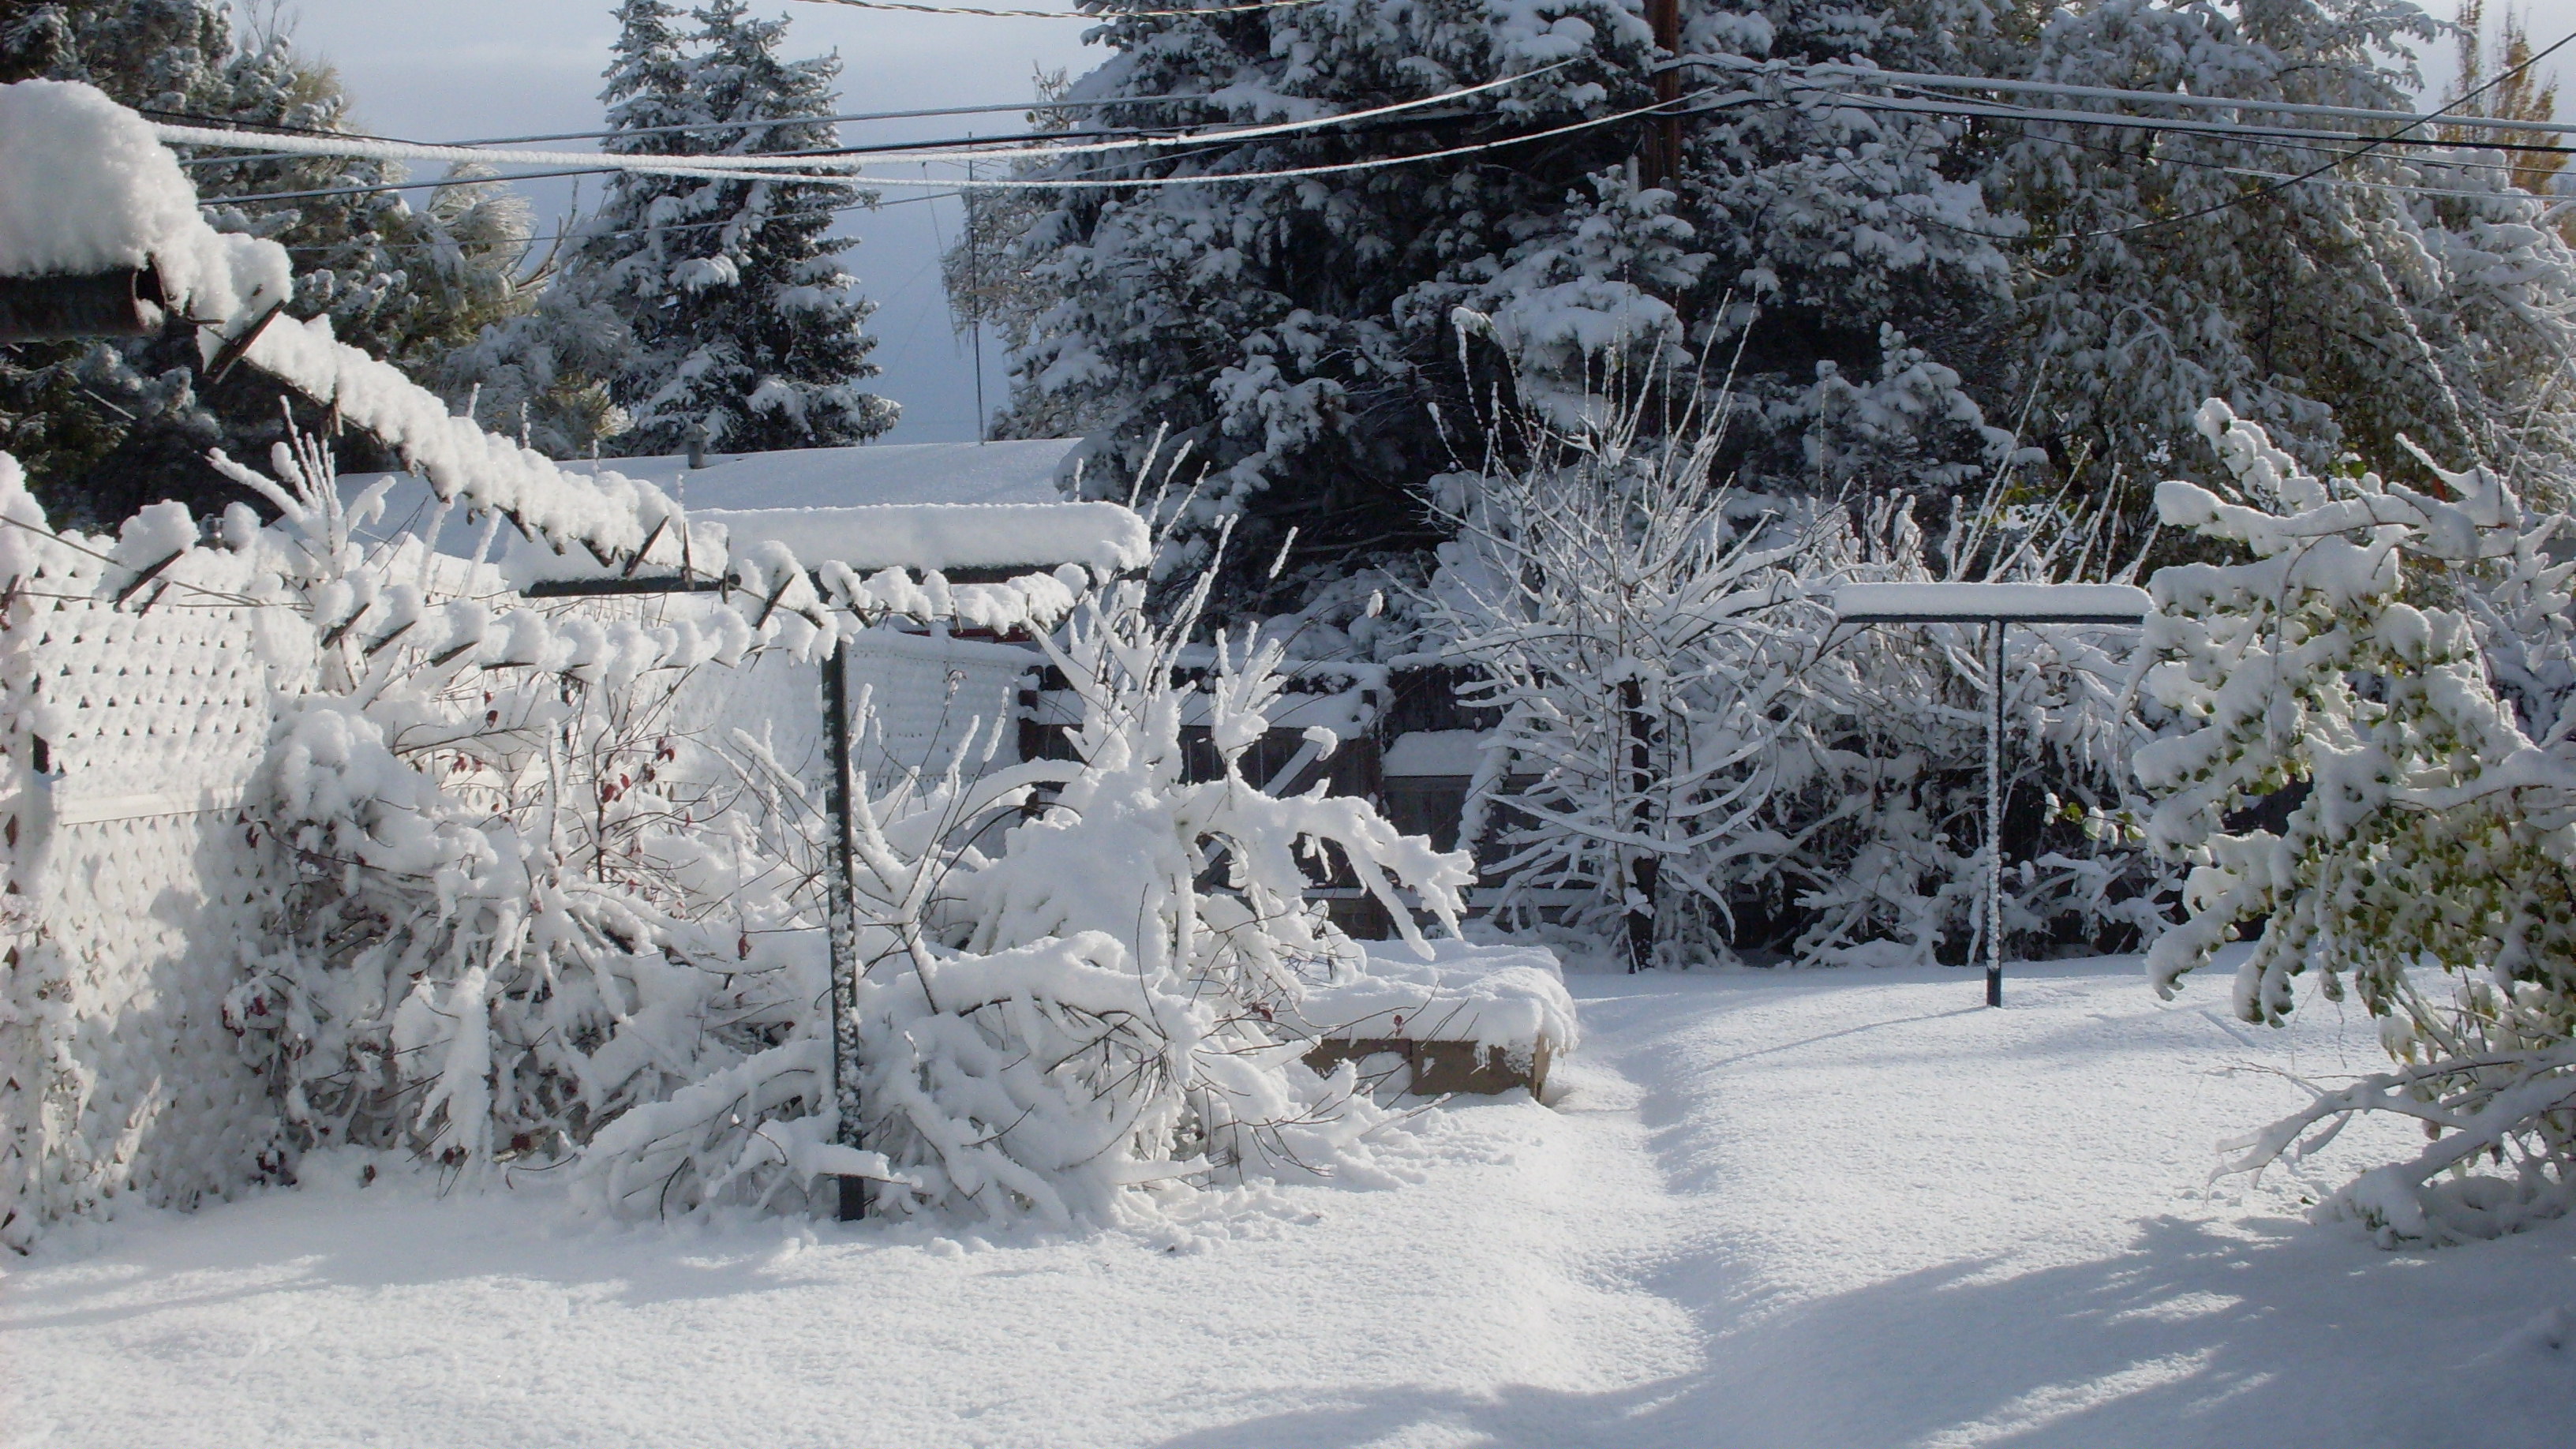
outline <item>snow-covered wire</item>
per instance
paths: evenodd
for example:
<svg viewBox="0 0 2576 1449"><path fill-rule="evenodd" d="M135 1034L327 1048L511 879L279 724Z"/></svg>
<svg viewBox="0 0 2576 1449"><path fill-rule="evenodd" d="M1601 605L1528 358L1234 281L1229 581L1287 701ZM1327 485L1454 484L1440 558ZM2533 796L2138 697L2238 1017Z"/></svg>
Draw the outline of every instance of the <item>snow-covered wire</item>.
<svg viewBox="0 0 2576 1449"><path fill-rule="evenodd" d="M2240 195L2169 216L2110 227L2050 235L2050 242L2092 240L2133 234L2195 220L2244 206L2321 177L2339 166L2391 145L2450 144L2409 141L2401 136L2371 137L2351 151L2305 171ZM2402 129L2412 129L2437 120L2533 68L2543 59L2576 40L2573 32L2456 100L2445 111L2418 118ZM1998 242L2017 242L2025 238L1963 227L1901 207L1895 208L1911 219L1952 232ZM1848 160L1838 156L1837 162L1845 172L1853 174ZM2507 149L2485 142L2474 149ZM2083 118L2096 113L2072 113Z"/></svg>
<svg viewBox="0 0 2576 1449"><path fill-rule="evenodd" d="M2576 134L2576 123L2439 113L2421 114L2291 102L1919 72L1894 72L1828 62L1803 68L1808 77L1842 74L1860 81L1941 89L1985 89L2011 93L2065 96L2070 98L2139 101L2201 109L2231 109L2414 126L2428 124L2533 133ZM1675 65L1723 64L1704 57L1683 57Z"/></svg>
<svg viewBox="0 0 2576 1449"><path fill-rule="evenodd" d="M1591 130L1664 112L1675 105L1713 92L1704 91L1558 127L1408 155L1251 172L1088 180L1035 178L977 180L975 189L1065 190L1143 188L1236 183L1354 173L1483 153ZM865 179L869 186L955 186L955 181L872 176ZM1201 138L1201 144L1213 144L1231 137Z"/></svg>
<svg viewBox="0 0 2576 1449"><path fill-rule="evenodd" d="M1897 96L1879 97L1853 95L1830 87L1793 85L1791 89L1839 96L1836 104L1863 110L2087 126L2273 141L2340 141L2370 149L2362 143L2544 154L2576 154L2576 146L2492 141L2466 141L2436 137L2415 138L2371 136L2363 133L2130 115L2116 113L2033 108L2002 102L1983 102Z"/></svg>
<svg viewBox="0 0 2576 1449"><path fill-rule="evenodd" d="M155 134L166 143L205 147L264 148L281 155L498 165L566 165L612 171L739 180L773 179L758 173L847 168L854 174L878 155L903 162L987 160L997 149L1015 160L1037 160L1109 150L1232 143L1298 133L1409 112L1489 92L1553 72L1572 62L1561 61L1533 70L1419 98L1328 116L1226 129L1062 146L1020 147L987 146L953 152L902 147L828 149L793 153L682 156L568 152L530 152L321 136L280 137L229 132L162 122L154 123ZM780 175L782 181L848 181L846 176Z"/></svg>
<svg viewBox="0 0 2576 1449"><path fill-rule="evenodd" d="M372 134L246 122L209 114L137 107L138 113L163 120L235 127L257 134L325 136L357 136L361 139L419 145L491 146L678 133L748 130L794 125L831 125L1043 110L1050 111L1104 108L1113 106L1196 103L1223 100L1216 92L1081 100L1038 100L965 106L734 121L688 122L614 130L485 137L447 143L420 142ZM295 153L272 152L181 159L182 167L291 159Z"/></svg>
<svg viewBox="0 0 2576 1449"><path fill-rule="evenodd" d="M804 3L831 4L848 8L934 15L953 15L979 18L1076 20L1102 24L1127 19L1178 18L1239 14L1297 8L1317 3L1321 0L1267 0L1194 8L1076 12L988 8L910 3L905 0L804 0Z"/></svg>

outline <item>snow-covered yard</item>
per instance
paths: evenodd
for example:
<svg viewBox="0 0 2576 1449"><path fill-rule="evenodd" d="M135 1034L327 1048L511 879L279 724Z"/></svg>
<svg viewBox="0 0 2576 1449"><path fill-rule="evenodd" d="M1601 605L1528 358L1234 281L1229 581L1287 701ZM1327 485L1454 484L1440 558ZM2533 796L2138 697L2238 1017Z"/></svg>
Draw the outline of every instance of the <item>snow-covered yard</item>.
<svg viewBox="0 0 2576 1449"><path fill-rule="evenodd" d="M2348 1225L2308 1226L2295 1180L2203 1190L2213 1144L2303 1100L2271 1067L2331 1075L2384 1062L2366 1027L2319 1003L2279 1034L2230 1023L2215 979L2160 1006L2131 960L2022 968L2002 1012L1983 1011L1973 975L1909 970L1572 977L1587 1031L1553 1111L1521 1100L1449 1105L1384 1155L1404 1184L1263 1191L1205 1207L1198 1223L1080 1237L970 1237L771 1219L704 1228L609 1227L573 1218L549 1186L438 1198L417 1181L320 1182L185 1216L66 1228L0 1280L0 1423L16 1445L894 1446L1933 1445L2562 1446L2576 1405L2576 1225L2433 1253L2383 1254ZM2329 1184L2404 1144L2357 1128L2317 1176Z"/></svg>

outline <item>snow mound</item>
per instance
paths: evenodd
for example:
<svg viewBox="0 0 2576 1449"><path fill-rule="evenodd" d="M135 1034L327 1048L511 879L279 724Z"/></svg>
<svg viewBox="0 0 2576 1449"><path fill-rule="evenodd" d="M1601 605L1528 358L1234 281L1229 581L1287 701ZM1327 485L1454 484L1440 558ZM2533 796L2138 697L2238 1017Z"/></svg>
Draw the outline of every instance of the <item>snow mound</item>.
<svg viewBox="0 0 2576 1449"><path fill-rule="evenodd" d="M1426 941L1427 960L1399 941L1367 942L1365 971L1349 980L1307 988L1301 1010L1326 1039L1463 1041L1503 1049L1516 1061L1525 1061L1542 1038L1559 1058L1579 1046L1577 1015L1555 955L1546 948L1526 945L1482 945L1454 939Z"/></svg>

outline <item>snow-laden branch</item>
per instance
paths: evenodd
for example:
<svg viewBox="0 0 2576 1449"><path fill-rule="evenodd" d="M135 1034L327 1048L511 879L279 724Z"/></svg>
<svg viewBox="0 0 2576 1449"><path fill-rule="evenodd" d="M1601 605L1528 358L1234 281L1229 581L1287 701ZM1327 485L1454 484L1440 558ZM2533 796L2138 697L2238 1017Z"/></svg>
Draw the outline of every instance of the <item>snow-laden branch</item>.
<svg viewBox="0 0 2576 1449"><path fill-rule="evenodd" d="M2230 504L2191 484L2165 483L2158 496L2167 521L2243 547L2244 562L2171 567L2155 577L2148 693L2190 727L2138 751L2139 776L2159 797L2149 836L2193 867L2184 897L2191 917L2150 952L2150 971L2165 994L2257 919L2262 935L2236 976L2235 1009L2248 1020L2280 1022L2296 1007L2295 978L2315 970L2332 998L2355 988L2404 1068L2320 1096L2309 1108L2232 1147L2238 1171L2317 1146L2354 1113L2390 1112L2423 1120L2436 1143L2413 1162L2367 1173L2325 1206L2368 1222L2385 1240L2447 1241L2505 1230L2576 1204L2576 914L2576 752L2564 727L2576 698L2575 565L2552 562L2546 549L2567 518L2529 511L2493 472L2435 470L2446 496L2427 495L2369 476L2324 479L2304 473L2256 427L2211 401L2199 421L2246 501ZM2301 791L2275 831L2231 824L2235 813L2288 789Z"/></svg>

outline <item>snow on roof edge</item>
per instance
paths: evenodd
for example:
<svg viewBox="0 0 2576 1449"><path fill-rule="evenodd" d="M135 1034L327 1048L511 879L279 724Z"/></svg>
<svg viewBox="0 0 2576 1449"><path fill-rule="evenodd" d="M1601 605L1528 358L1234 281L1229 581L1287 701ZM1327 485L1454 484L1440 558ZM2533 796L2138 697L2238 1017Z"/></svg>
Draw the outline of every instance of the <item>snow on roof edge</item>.
<svg viewBox="0 0 2576 1449"><path fill-rule="evenodd" d="M1839 618L1880 617L1928 621L2014 619L2042 622L2054 619L2139 621L2154 610L2148 591L2131 585L2107 584L1946 582L1844 584L1833 591L1833 607Z"/></svg>
<svg viewBox="0 0 2576 1449"><path fill-rule="evenodd" d="M1142 518L1121 503L1063 502L1039 504L886 504L829 508L697 511L691 519L725 526L731 550L769 540L789 545L802 558L860 569L899 567L941 571L1082 564L1104 574L1140 569L1151 559L1151 538Z"/></svg>

